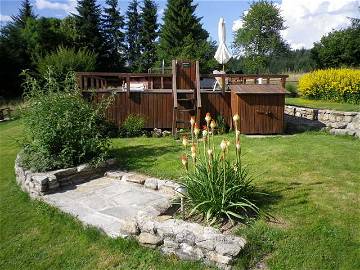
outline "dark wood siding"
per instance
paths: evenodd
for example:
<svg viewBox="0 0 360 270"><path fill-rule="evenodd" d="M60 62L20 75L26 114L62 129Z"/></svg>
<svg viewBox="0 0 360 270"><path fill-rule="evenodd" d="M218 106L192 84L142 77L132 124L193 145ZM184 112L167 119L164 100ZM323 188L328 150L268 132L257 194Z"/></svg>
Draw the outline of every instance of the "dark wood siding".
<svg viewBox="0 0 360 270"><path fill-rule="evenodd" d="M232 102L232 108L233 114L238 113L240 116L240 129L243 134L275 134L283 132L284 124L283 125L284 117L284 104L285 98L284 94L273 94L269 95L253 94L238 94L232 93L233 97Z"/></svg>

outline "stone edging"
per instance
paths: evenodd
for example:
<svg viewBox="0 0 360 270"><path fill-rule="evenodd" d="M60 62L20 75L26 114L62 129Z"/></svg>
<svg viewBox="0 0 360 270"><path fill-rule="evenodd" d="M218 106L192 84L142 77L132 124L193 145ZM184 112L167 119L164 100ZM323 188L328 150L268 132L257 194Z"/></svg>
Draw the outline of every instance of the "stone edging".
<svg viewBox="0 0 360 270"><path fill-rule="evenodd" d="M329 130L330 133L336 135L348 135L355 136L360 138L360 112L345 112L330 110L315 109L311 108L301 107L286 105L285 108L285 119L286 123L290 128L298 130L315 129L324 129Z"/></svg>
<svg viewBox="0 0 360 270"><path fill-rule="evenodd" d="M222 269L231 269L231 265L244 247L247 241L244 238L228 234L223 234L217 229L210 227L206 227L196 223L184 221L180 219L176 219L169 215L164 215L159 209L155 209L151 207L146 207L139 212L135 218L124 221L121 227L121 232L123 236L130 236L135 238L143 245L152 248L157 248L163 253L168 255L173 254L181 259L188 260L199 260L207 264L214 265ZM115 163L114 160L109 160L102 166L97 168L93 168L88 165L82 165L72 168L64 169L42 173L34 173L23 169L19 163L19 157L17 157L15 164L16 180L23 190L29 193L31 197L41 199L49 193L56 192L70 185L75 185L96 178L103 176L121 181L125 181L131 184L173 195L174 199L178 194L177 189L181 185L169 180L163 180L131 172L117 171L107 171L108 167L113 167Z"/></svg>
<svg viewBox="0 0 360 270"><path fill-rule="evenodd" d="M181 259L188 260L200 260L207 264L215 265L222 269L230 269L233 262L247 242L244 238L232 235L227 235L223 234L217 229L210 227L205 227L197 223L189 222L179 219L175 219L171 216L167 215L162 215L158 210L148 207L140 212L135 219L129 220L122 226L122 233L136 238L141 244L151 248L159 248L161 252L168 255L173 254ZM106 177L114 178L120 181L126 181L138 185L142 185L147 188L161 192L171 193L174 197L180 194L176 191L181 185L170 180L163 180L146 176L132 172L114 171L105 172Z"/></svg>
<svg viewBox="0 0 360 270"><path fill-rule="evenodd" d="M106 171L112 168L116 165L116 160L112 159L108 160L103 164L97 167L90 166L89 164L83 164L76 167L73 167L40 173L33 172L25 169L20 165L20 157L18 154L15 161L15 167L16 181L23 191L29 193L31 197L37 198L46 194L55 192L62 188L91 180L103 176Z"/></svg>

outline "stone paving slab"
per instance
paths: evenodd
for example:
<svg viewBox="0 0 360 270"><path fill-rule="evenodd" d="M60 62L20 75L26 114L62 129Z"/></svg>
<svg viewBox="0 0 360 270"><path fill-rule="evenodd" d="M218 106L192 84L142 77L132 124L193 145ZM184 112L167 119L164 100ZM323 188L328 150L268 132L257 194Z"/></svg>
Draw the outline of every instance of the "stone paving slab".
<svg viewBox="0 0 360 270"><path fill-rule="evenodd" d="M44 195L43 199L48 203L59 208L59 209L76 217L85 224L94 226L102 230L108 235L112 237L123 237L127 235L121 231L124 221L135 218L137 214L147 208L151 207L157 210L152 212L157 213L161 213L167 210L170 205L173 198L170 194L162 193L145 188L144 186L131 184L125 181L121 181L117 179L103 177L83 183L77 185L53 194Z"/></svg>

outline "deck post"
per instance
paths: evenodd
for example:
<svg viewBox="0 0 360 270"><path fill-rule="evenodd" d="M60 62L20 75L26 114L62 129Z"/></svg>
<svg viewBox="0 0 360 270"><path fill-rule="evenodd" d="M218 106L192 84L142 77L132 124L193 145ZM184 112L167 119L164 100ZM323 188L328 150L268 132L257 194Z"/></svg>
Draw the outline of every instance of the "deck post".
<svg viewBox="0 0 360 270"><path fill-rule="evenodd" d="M199 125L200 127L200 123L201 115L200 115L202 103L201 105L201 99L200 76L200 72L199 61L196 61L196 90L195 88L196 94L196 121Z"/></svg>
<svg viewBox="0 0 360 270"><path fill-rule="evenodd" d="M225 76L227 75L222 74L221 78L222 82L222 92L223 96L225 93L225 87L226 89L225 80Z"/></svg>
<svg viewBox="0 0 360 270"><path fill-rule="evenodd" d="M130 77L128 74L126 77L126 81L127 93L127 97L130 98Z"/></svg>
<svg viewBox="0 0 360 270"><path fill-rule="evenodd" d="M281 84L284 89L286 85L286 77L282 77L281 80Z"/></svg>
<svg viewBox="0 0 360 270"><path fill-rule="evenodd" d="M173 102L173 110L172 133L174 137L176 134L176 130L177 112L177 106L178 108L177 99L177 85L176 81L177 79L176 75L177 71L176 64L176 60L172 60L172 84Z"/></svg>

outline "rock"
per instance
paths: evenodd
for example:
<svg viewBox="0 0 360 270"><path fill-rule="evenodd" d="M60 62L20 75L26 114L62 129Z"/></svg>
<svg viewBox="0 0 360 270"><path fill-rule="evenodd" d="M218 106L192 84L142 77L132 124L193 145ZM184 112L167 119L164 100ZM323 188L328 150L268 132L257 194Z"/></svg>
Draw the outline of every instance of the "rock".
<svg viewBox="0 0 360 270"><path fill-rule="evenodd" d="M158 188L158 183L156 178L147 178L145 181L144 185L145 187L150 189L157 190Z"/></svg>
<svg viewBox="0 0 360 270"><path fill-rule="evenodd" d="M162 136L165 137L171 136L171 132L166 130L162 132Z"/></svg>
<svg viewBox="0 0 360 270"><path fill-rule="evenodd" d="M111 159L109 159L105 162L107 166L113 166L117 164L117 159L115 158Z"/></svg>
<svg viewBox="0 0 360 270"><path fill-rule="evenodd" d="M91 165L87 164L83 164L76 167L77 172L88 172L92 170L93 169Z"/></svg>
<svg viewBox="0 0 360 270"><path fill-rule="evenodd" d="M176 255L176 251L175 249L170 247L162 246L160 249L161 252L166 255Z"/></svg>
<svg viewBox="0 0 360 270"><path fill-rule="evenodd" d="M206 256L209 260L217 263L224 264L226 265L231 263L233 259L229 256L222 255L212 251L211 251L207 253Z"/></svg>
<svg viewBox="0 0 360 270"><path fill-rule="evenodd" d="M180 185L172 181L166 180L158 180L158 188L160 192L162 192L167 193L173 195L177 195L176 189L180 187Z"/></svg>
<svg viewBox="0 0 360 270"><path fill-rule="evenodd" d="M157 128L154 128L153 132L152 130L152 136L155 137L161 137L162 135L162 130Z"/></svg>
<svg viewBox="0 0 360 270"><path fill-rule="evenodd" d="M235 242L231 243L220 243L216 244L215 248L216 252L222 255L235 256L237 256L244 246L246 244L244 243L241 245Z"/></svg>
<svg viewBox="0 0 360 270"><path fill-rule="evenodd" d="M330 134L337 135L347 135L347 130L343 129L331 129L330 132Z"/></svg>
<svg viewBox="0 0 360 270"><path fill-rule="evenodd" d="M201 248L205 249L209 251L211 251L215 250L216 242L213 240L204 240L202 241L196 242L196 245L200 247Z"/></svg>
<svg viewBox="0 0 360 270"><path fill-rule="evenodd" d="M38 187L39 191L43 192L47 190L48 188L48 182L49 180L48 175L44 174L38 174L36 173L31 175L31 180L27 182L34 182L34 186L30 187L31 188Z"/></svg>
<svg viewBox="0 0 360 270"><path fill-rule="evenodd" d="M120 171L109 171L105 172L104 176L108 177L109 178L120 180L122 180L123 176L127 173Z"/></svg>
<svg viewBox="0 0 360 270"><path fill-rule="evenodd" d="M136 221L132 219L128 219L130 220L123 220L123 225L122 223L120 231L123 233L130 235L135 235L139 234L140 231L138 225Z"/></svg>
<svg viewBox="0 0 360 270"><path fill-rule="evenodd" d="M187 260L198 260L203 258L205 256L200 248L197 248L187 244L188 243L181 243L180 246L179 250L177 250L176 254L178 255L180 259Z"/></svg>
<svg viewBox="0 0 360 270"><path fill-rule="evenodd" d="M175 237L176 242L181 243L185 243L191 246L194 246L195 244L195 237L194 233L190 231L185 229L185 230L180 231Z"/></svg>
<svg viewBox="0 0 360 270"><path fill-rule="evenodd" d="M163 242L163 238L161 236L145 232L143 232L139 234L138 241L142 244L149 245L153 245L157 246Z"/></svg>
<svg viewBox="0 0 360 270"><path fill-rule="evenodd" d="M51 190L57 189L59 186L59 182L58 182L56 177L53 175L49 175L48 182L48 188Z"/></svg>
<svg viewBox="0 0 360 270"><path fill-rule="evenodd" d="M143 185L147 177L139 174L127 174L123 176L123 180L129 182L135 183Z"/></svg>
<svg viewBox="0 0 360 270"><path fill-rule="evenodd" d="M165 238L163 242L164 247L175 249L179 248L179 243L176 242L172 240Z"/></svg>
<svg viewBox="0 0 360 270"><path fill-rule="evenodd" d="M62 178L76 173L77 172L77 168L76 167L74 168L70 168L62 169L51 172L54 175L58 178Z"/></svg>

